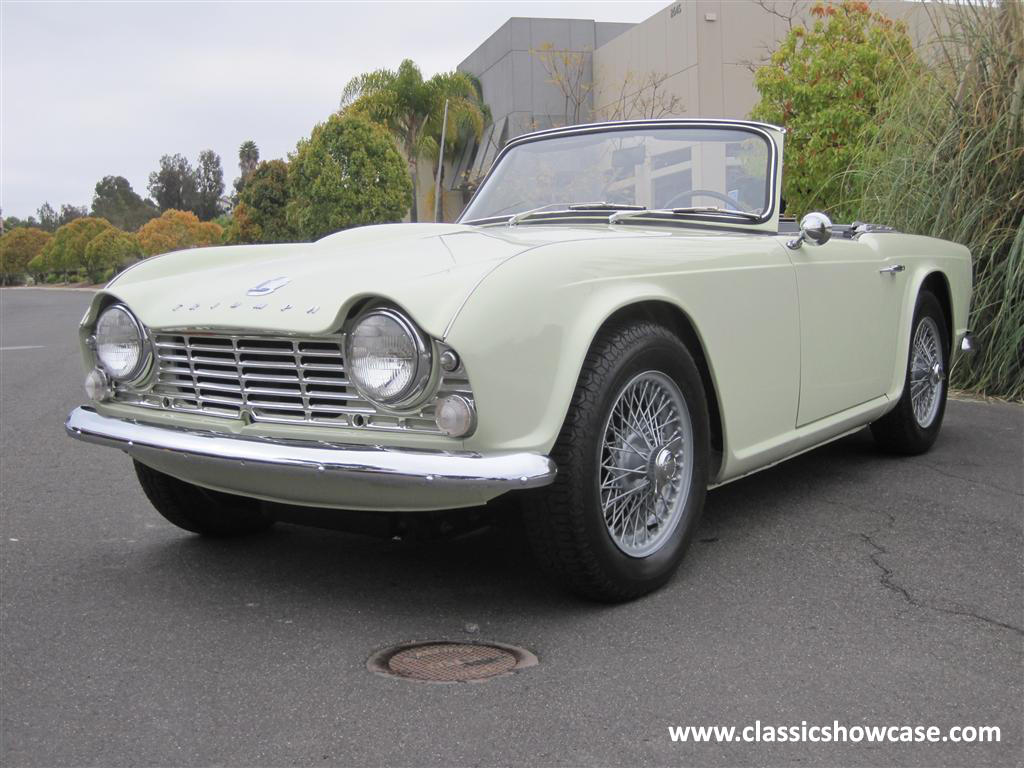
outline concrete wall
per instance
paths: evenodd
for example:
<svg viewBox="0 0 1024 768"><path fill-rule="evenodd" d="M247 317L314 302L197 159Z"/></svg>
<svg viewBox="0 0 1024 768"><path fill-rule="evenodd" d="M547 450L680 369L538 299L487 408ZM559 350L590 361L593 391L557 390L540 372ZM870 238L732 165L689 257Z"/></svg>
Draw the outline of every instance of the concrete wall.
<svg viewBox="0 0 1024 768"><path fill-rule="evenodd" d="M758 99L753 83L753 71L764 62L788 32L791 18L794 25L809 23L812 0L683 0L673 3L595 51L595 111L600 118L613 111L617 102L631 103L639 87L649 83L651 76L664 79L666 102L674 96L679 102L672 114L686 116L745 118ZM920 47L932 37L932 15L944 12L935 5L903 0L872 0L869 4L891 18L907 22L911 39Z"/></svg>
<svg viewBox="0 0 1024 768"><path fill-rule="evenodd" d="M809 23L814 0L678 0L639 24L598 23L591 20L510 18L457 67L480 78L484 99L491 109L493 121L479 145L452 159L445 176L445 216L455 216L469 196L461 191L481 178L508 139L531 131L568 123L564 94L550 79L535 51L548 43L554 49L583 55L585 81L594 86L578 121L671 116L746 118L758 98L752 75L794 25ZM920 49L933 37L933 17L954 11L940 3L915 0L869 0L873 7L891 18L907 22L911 38ZM423 220L433 218L431 208Z"/></svg>

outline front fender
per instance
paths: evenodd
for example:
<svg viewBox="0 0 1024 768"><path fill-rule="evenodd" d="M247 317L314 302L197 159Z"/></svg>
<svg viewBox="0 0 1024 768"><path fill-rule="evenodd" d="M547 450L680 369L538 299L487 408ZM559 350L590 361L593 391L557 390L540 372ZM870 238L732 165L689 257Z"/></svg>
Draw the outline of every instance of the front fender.
<svg viewBox="0 0 1024 768"><path fill-rule="evenodd" d="M550 451L561 429L586 354L604 321L624 306L656 300L677 307L692 323L702 343L723 416L724 472L733 453L794 428L799 382L799 324L795 277L784 251L768 238L738 236L709 238L675 237L639 238L626 247L613 243L568 243L528 251L502 264L476 289L454 321L446 340L463 356L478 406L478 429L465 443L470 449Z"/></svg>

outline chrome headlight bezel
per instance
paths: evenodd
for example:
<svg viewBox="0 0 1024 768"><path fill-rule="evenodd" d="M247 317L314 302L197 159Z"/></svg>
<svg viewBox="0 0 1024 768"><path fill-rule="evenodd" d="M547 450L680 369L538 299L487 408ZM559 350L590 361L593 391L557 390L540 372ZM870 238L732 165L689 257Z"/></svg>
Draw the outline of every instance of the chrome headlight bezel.
<svg viewBox="0 0 1024 768"><path fill-rule="evenodd" d="M102 369L112 382L123 383L133 383L142 379L148 370L152 359L152 351L148 335L145 328L126 305L122 303L115 303L105 308L98 314L91 338L95 341L93 351L97 366ZM98 335L101 319L111 312L119 312L126 316L133 327L138 338L139 348L138 359L132 369L122 374L118 374L111 370L100 354L101 341Z"/></svg>
<svg viewBox="0 0 1024 768"><path fill-rule="evenodd" d="M382 410L396 412L408 411L422 405L430 395L431 383L435 378L433 344L409 317L396 308L386 305L372 305L362 311L349 323L345 336L345 366L348 379L364 399ZM360 324L374 316L384 317L396 324L409 339L414 349L413 362L414 368L408 384L392 397L385 398L380 396L359 380L354 368L353 337Z"/></svg>

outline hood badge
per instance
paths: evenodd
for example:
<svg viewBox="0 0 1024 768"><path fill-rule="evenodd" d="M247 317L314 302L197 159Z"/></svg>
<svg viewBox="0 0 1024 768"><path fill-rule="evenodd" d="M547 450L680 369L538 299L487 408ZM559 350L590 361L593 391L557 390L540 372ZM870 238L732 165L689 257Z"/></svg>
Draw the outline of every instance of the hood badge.
<svg viewBox="0 0 1024 768"><path fill-rule="evenodd" d="M269 294L286 285L290 282L290 278L283 276L267 280L251 288L247 292L247 296L264 296Z"/></svg>
<svg viewBox="0 0 1024 768"><path fill-rule="evenodd" d="M271 306L268 302L248 304L241 301L233 301L227 308L233 310L241 308L258 311L263 310ZM198 303L187 304L179 303L172 307L171 311L176 312L183 308L189 311L195 311L202 306ZM320 309L320 305L311 305L305 311L306 315L316 315ZM278 308L280 312L286 312L296 308L294 304L285 303ZM209 305L210 310L215 309L221 305L220 301Z"/></svg>

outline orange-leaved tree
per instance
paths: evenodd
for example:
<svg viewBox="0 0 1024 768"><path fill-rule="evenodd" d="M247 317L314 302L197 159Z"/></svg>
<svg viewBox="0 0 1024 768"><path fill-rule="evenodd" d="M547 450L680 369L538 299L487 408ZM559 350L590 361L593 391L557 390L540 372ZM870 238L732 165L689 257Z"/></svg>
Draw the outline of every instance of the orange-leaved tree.
<svg viewBox="0 0 1024 768"><path fill-rule="evenodd" d="M51 238L50 234L38 228L32 227L19 227L5 233L0 239L0 274L5 285L10 281L20 279L28 270L28 263L39 254Z"/></svg>
<svg viewBox="0 0 1024 768"><path fill-rule="evenodd" d="M214 222L201 222L194 213L172 209L164 212L161 216L146 223L139 231L136 237L144 255L149 256L171 251L219 244L224 230Z"/></svg>

